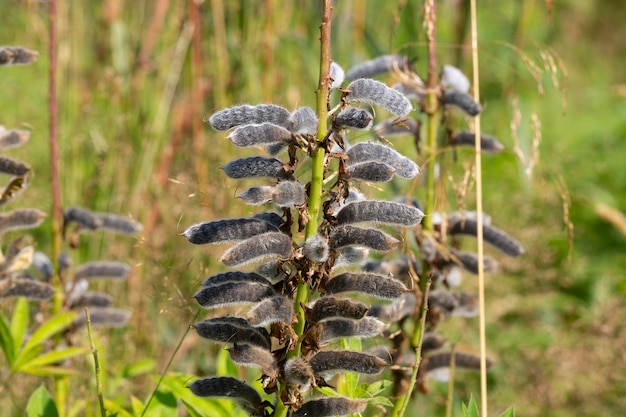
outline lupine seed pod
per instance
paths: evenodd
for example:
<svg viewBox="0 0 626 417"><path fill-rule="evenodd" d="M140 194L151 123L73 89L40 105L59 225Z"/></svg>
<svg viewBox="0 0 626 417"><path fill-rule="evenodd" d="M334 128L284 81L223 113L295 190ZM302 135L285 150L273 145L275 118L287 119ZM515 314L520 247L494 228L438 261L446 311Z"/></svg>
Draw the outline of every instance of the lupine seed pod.
<svg viewBox="0 0 626 417"><path fill-rule="evenodd" d="M34 253L32 261L32 265L39 273L43 281L49 282L52 277L54 272L54 268L52 262L47 255L42 252L38 251Z"/></svg>
<svg viewBox="0 0 626 417"><path fill-rule="evenodd" d="M293 276L290 272L286 271L280 266L278 261L273 260L261 264L256 268L256 272L266 278L273 282L277 282L282 280L287 279Z"/></svg>
<svg viewBox="0 0 626 417"><path fill-rule="evenodd" d="M377 336L386 328L385 324L376 318L366 316L359 320L341 319L332 319L323 321L318 324L319 328L319 343L324 343L338 338L351 337L364 338Z"/></svg>
<svg viewBox="0 0 626 417"><path fill-rule="evenodd" d="M459 92L455 90L445 90L442 95L441 101L445 105L452 105L457 107L470 116L476 116L483 110L479 103L476 103L472 97L468 94Z"/></svg>
<svg viewBox="0 0 626 417"><path fill-rule="evenodd" d="M399 278L409 278L412 271L419 275L421 274L422 270L421 271L422 266L420 262L413 258L411 258L411 267L409 267L409 261L406 255L404 254L392 261L383 261L379 260L366 262L362 267L363 271L367 272L371 272L384 275L390 275Z"/></svg>
<svg viewBox="0 0 626 417"><path fill-rule="evenodd" d="M225 397L234 400L253 417L264 417L264 412L265 404L256 390L247 384L231 377L209 377L211 378L198 379L187 386L196 396L203 397Z"/></svg>
<svg viewBox="0 0 626 417"><path fill-rule="evenodd" d="M333 268L337 268L350 265L359 263L363 261L369 254L369 250L363 247L359 247L347 246L349 247L339 248L339 255L335 261Z"/></svg>
<svg viewBox="0 0 626 417"><path fill-rule="evenodd" d="M450 248L450 253L453 257L450 262L454 262L458 261L463 268L469 272L474 274L478 274L478 255L471 252L459 251ZM483 258L484 264L483 262L484 273L495 273L498 269L498 262L493 258L489 256L484 256ZM444 265L449 261L445 261Z"/></svg>
<svg viewBox="0 0 626 417"><path fill-rule="evenodd" d="M28 184L28 180L27 175L23 177L14 177L8 184L0 194L0 206L10 201L22 192L26 188Z"/></svg>
<svg viewBox="0 0 626 417"><path fill-rule="evenodd" d="M102 221L100 217L95 213L89 210L79 207L72 207L65 210L64 213L64 231L69 223L76 223L78 227L83 229L94 230L98 229L102 225Z"/></svg>
<svg viewBox="0 0 626 417"><path fill-rule="evenodd" d="M39 54L38 52L25 48L21 46L0 46L0 66L19 65L29 64L35 61Z"/></svg>
<svg viewBox="0 0 626 417"><path fill-rule="evenodd" d="M524 248L518 241L511 237L503 231L491 225L483 225L483 239L499 250L510 256L521 256L524 252ZM477 221L472 219L465 219L456 221L450 223L447 230L450 235L462 234L476 236L477 234Z"/></svg>
<svg viewBox="0 0 626 417"><path fill-rule="evenodd" d="M323 263L328 259L329 255L329 245L325 237L324 237L319 234L314 234L307 239L303 245L302 252L305 257L311 261Z"/></svg>
<svg viewBox="0 0 626 417"><path fill-rule="evenodd" d="M376 58L359 64L349 69L346 75L349 80L354 80L362 78L372 78L378 75L394 71L398 71L405 72L411 70L411 62L408 57L401 55L383 55Z"/></svg>
<svg viewBox="0 0 626 417"><path fill-rule="evenodd" d="M451 291L443 289L436 289L429 292L428 299L428 305L430 310L436 309L446 314L451 314L454 309L458 306L458 301Z"/></svg>
<svg viewBox="0 0 626 417"><path fill-rule="evenodd" d="M289 119L290 123L289 130L293 133L303 135L315 135L317 132L319 121L315 112L310 107L304 106L306 107L300 107L292 112Z"/></svg>
<svg viewBox="0 0 626 417"><path fill-rule="evenodd" d="M359 181L374 182L380 183L390 181L396 173L396 170L391 166L381 163L371 161L347 166L345 178Z"/></svg>
<svg viewBox="0 0 626 417"><path fill-rule="evenodd" d="M367 294L378 298L393 299L400 297L407 289L403 283L395 279L381 275L368 273L358 273L346 272L332 278L325 284L324 289L328 294L335 294L345 292L358 292Z"/></svg>
<svg viewBox="0 0 626 417"><path fill-rule="evenodd" d="M4 126L0 125L0 150L4 150L16 147L21 145L29 140L30 136L30 131L24 130L5 130Z"/></svg>
<svg viewBox="0 0 626 417"><path fill-rule="evenodd" d="M345 99L349 102L364 102L378 106L386 110L399 116L404 116L413 110L412 106L409 100L398 91L389 87L382 82L366 78L361 78L350 83L346 88L347 94Z"/></svg>
<svg viewBox="0 0 626 417"><path fill-rule="evenodd" d="M441 80L441 85L443 89L449 89L457 91L461 93L468 93L470 87L470 83L468 79L462 72L462 71L455 67L450 65L444 65L442 69Z"/></svg>
<svg viewBox="0 0 626 417"><path fill-rule="evenodd" d="M285 259L291 257L292 247L292 242L290 237L282 233L276 232L271 232L258 235L243 241L232 247L222 255L220 261L228 266L235 266L248 264L257 260L268 257Z"/></svg>
<svg viewBox="0 0 626 417"><path fill-rule="evenodd" d="M270 351L253 345L245 344L234 344L231 348L227 349L233 362L239 365L247 367L257 367L261 369L264 374L274 378L278 376L279 369L276 360Z"/></svg>
<svg viewBox="0 0 626 417"><path fill-rule="evenodd" d="M127 310L123 309L105 307L103 308L98 307L96 308L90 308L89 311L91 326L96 327L123 327L127 325L131 316L131 312ZM80 315L73 323L73 328L78 328L86 326L86 318L84 315Z"/></svg>
<svg viewBox="0 0 626 417"><path fill-rule="evenodd" d="M275 323L282 323L291 324L293 320L294 310L293 305L293 301L286 297L278 295L267 298L261 301L250 310L247 316L247 320L252 326L263 327Z"/></svg>
<svg viewBox="0 0 626 417"><path fill-rule="evenodd" d="M0 280L0 299L12 297L22 297L33 300L48 300L54 295L55 289L52 285L31 279L23 278L8 278Z"/></svg>
<svg viewBox="0 0 626 417"><path fill-rule="evenodd" d="M293 134L285 128L275 124L269 123L262 123L260 124L247 124L239 127L230 133L228 137L234 145L241 147L261 147L276 144L290 144L293 140Z"/></svg>
<svg viewBox="0 0 626 417"><path fill-rule="evenodd" d="M379 374L387 365L385 361L373 355L365 353L349 351L320 351L310 358L309 363L315 375L317 375L344 370L365 374Z"/></svg>
<svg viewBox="0 0 626 417"><path fill-rule="evenodd" d="M77 267L76 271L74 274L74 280L99 278L108 279L123 279L127 277L131 269L129 265L121 262L103 261L95 261L86 263Z"/></svg>
<svg viewBox="0 0 626 417"><path fill-rule="evenodd" d="M426 332L423 337L422 342L422 354L433 351L437 350L444 346L447 341L446 338L436 333L430 332Z"/></svg>
<svg viewBox="0 0 626 417"><path fill-rule="evenodd" d="M316 301L311 308L306 310L307 320L316 323L329 318L338 317L357 320L363 318L369 309L365 304L347 299L338 298L327 296L323 296Z"/></svg>
<svg viewBox="0 0 626 417"><path fill-rule="evenodd" d="M425 88L424 84L420 79L420 83L415 86L410 84L404 83L403 82L397 83L391 86L392 89L396 90L402 94L409 99L418 100L422 100L425 96Z"/></svg>
<svg viewBox="0 0 626 417"><path fill-rule="evenodd" d="M298 181L281 181L272 188L272 201L276 206L285 208L288 207L296 207L304 205L306 202L306 192L304 184L303 184Z"/></svg>
<svg viewBox="0 0 626 417"><path fill-rule="evenodd" d="M347 225L336 227L329 236L329 243L332 248L338 248L353 245L363 246L376 251L389 251L394 249L400 244L398 240L384 232L376 229L366 228L361 228Z"/></svg>
<svg viewBox="0 0 626 417"><path fill-rule="evenodd" d="M476 211L456 211L448 214L448 219L449 225L460 221L464 221L465 219L469 219L477 221L477 215ZM492 219L490 215L484 212L482 214L483 225L491 225Z"/></svg>
<svg viewBox="0 0 626 417"><path fill-rule="evenodd" d="M415 294L411 292L405 292L402 296L392 302L392 303L384 305L377 305L370 307L367 314L370 316L375 317L386 323L395 323L415 313L417 306L417 298Z"/></svg>
<svg viewBox="0 0 626 417"><path fill-rule="evenodd" d="M247 343L262 347L269 350L271 346L269 335L265 329L251 326L246 320L238 317L226 316L228 317L216 317L199 322L192 325L200 336L215 341L225 343Z"/></svg>
<svg viewBox="0 0 626 417"><path fill-rule="evenodd" d="M130 235L134 235L140 232L143 228L141 224L129 218L114 214L110 213L96 213L100 221L100 227L107 230L118 233Z"/></svg>
<svg viewBox="0 0 626 417"><path fill-rule="evenodd" d="M254 215L251 217L257 219L262 220L279 229L285 222L281 216L276 213L272 212L262 212Z"/></svg>
<svg viewBox="0 0 626 417"><path fill-rule="evenodd" d="M12 230L25 229L37 227L42 223L46 216L45 212L35 209L19 209L6 213L0 214L0 235Z"/></svg>
<svg viewBox="0 0 626 417"><path fill-rule="evenodd" d="M254 272L232 271L225 272L210 276L203 281L200 285L205 286L220 285L227 282L232 282L255 283L263 285L270 286L272 283L262 276Z"/></svg>
<svg viewBox="0 0 626 417"><path fill-rule="evenodd" d="M403 204L385 201L366 200L349 203L340 210L336 217L339 225L369 222L410 227L419 224L425 215L417 208Z"/></svg>
<svg viewBox="0 0 626 417"><path fill-rule="evenodd" d="M430 372L440 368L449 368L451 363L452 356L452 352L442 352L429 355L425 358L423 366L420 366L420 371ZM480 370L480 357L469 353L459 352L454 352L454 361L455 367L462 369L476 370ZM487 368L491 367L492 361L487 358Z"/></svg>
<svg viewBox="0 0 626 417"><path fill-rule="evenodd" d="M371 161L385 164L394 168L398 176L408 179L412 178L419 174L419 168L415 162L389 147L382 144L370 142L360 142L349 148L346 152L348 158L348 165L357 164Z"/></svg>
<svg viewBox="0 0 626 417"><path fill-rule="evenodd" d="M221 284L206 286L201 289L193 296L201 307L209 308L234 305L239 304L247 304L256 303L264 299L275 295L275 291L271 287L262 284L247 282L226 282Z"/></svg>
<svg viewBox="0 0 626 417"><path fill-rule="evenodd" d="M365 410L367 406L367 399L354 399L338 397L327 397L321 399L309 401L303 404L302 407L293 413L291 417L318 417L341 416L359 413Z"/></svg>
<svg viewBox="0 0 626 417"><path fill-rule="evenodd" d="M273 188L272 186L254 186L249 188L239 195L238 198L240 198L247 204L255 206L264 204L272 200Z"/></svg>
<svg viewBox="0 0 626 417"><path fill-rule="evenodd" d="M111 306L113 302L113 297L109 294L97 292L86 292L74 297L72 297L69 303L69 308L74 309L87 307L89 308L98 307L102 308Z"/></svg>
<svg viewBox="0 0 626 417"><path fill-rule="evenodd" d="M270 155L274 156L278 154L287 147L287 144L281 143L277 143L269 145L265 148Z"/></svg>
<svg viewBox="0 0 626 417"><path fill-rule="evenodd" d="M251 157L246 157L233 160L222 167L227 176L234 179L253 178L262 178L264 177L280 179L288 179L290 176L285 169L284 163L275 158L268 158L256 156Z"/></svg>
<svg viewBox="0 0 626 417"><path fill-rule="evenodd" d="M227 130L237 126L249 124L271 123L280 126L287 127L290 114L285 108L271 104L261 104L253 106L247 104L223 109L213 114L208 120L212 127L217 130Z"/></svg>
<svg viewBox="0 0 626 417"><path fill-rule="evenodd" d="M421 125L419 120L413 119L409 119L398 121L398 118L391 118L383 121L375 125L373 129L376 134L379 138L389 138L409 135L419 139Z"/></svg>
<svg viewBox="0 0 626 417"><path fill-rule="evenodd" d="M286 385L294 387L298 387L300 392L304 392L308 390L311 384L314 380L314 374L312 368L304 358L300 357L290 358L285 364L283 372L284 374Z"/></svg>
<svg viewBox="0 0 626 417"><path fill-rule="evenodd" d="M234 242L247 239L253 236L277 230L278 229L267 222L260 219L250 218L238 218L234 219L224 219L201 223L193 225L186 229L183 234L192 244L212 244L230 242Z"/></svg>
<svg viewBox="0 0 626 417"><path fill-rule="evenodd" d="M329 71L329 75L332 81L330 88L333 89L339 88L342 84L345 78L345 73L343 69L340 65L333 61L331 61Z"/></svg>
<svg viewBox="0 0 626 417"><path fill-rule="evenodd" d="M488 135L480 134L481 150L484 152L494 153L498 153L504 150L504 146L494 137ZM466 146L475 147L475 133L468 131L459 131L453 136L451 143L452 146Z"/></svg>
<svg viewBox="0 0 626 417"><path fill-rule="evenodd" d="M24 176L30 171L30 167L26 164L20 161L4 156L0 155L0 173L8 174L15 176Z"/></svg>
<svg viewBox="0 0 626 417"><path fill-rule="evenodd" d="M334 128L340 129L369 130L372 126L373 117L371 113L366 110L353 107L348 107L335 116L333 122Z"/></svg>
<svg viewBox="0 0 626 417"><path fill-rule="evenodd" d="M468 318L477 316L479 312L479 301L477 295L462 291L453 291L452 294L457 301L457 305L451 313L451 315L455 316L464 317Z"/></svg>

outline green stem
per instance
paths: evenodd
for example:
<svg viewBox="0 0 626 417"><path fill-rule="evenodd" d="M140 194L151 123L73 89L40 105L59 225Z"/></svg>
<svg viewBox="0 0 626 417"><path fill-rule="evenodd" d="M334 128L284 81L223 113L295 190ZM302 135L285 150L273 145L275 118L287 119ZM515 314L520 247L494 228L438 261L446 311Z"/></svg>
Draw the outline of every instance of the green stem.
<svg viewBox="0 0 626 417"><path fill-rule="evenodd" d="M90 346L94 360L96 383L97 396L99 404L99 408L101 417L106 417L106 409L104 404L102 379L101 378L101 370L99 358L97 349L93 338L92 329L89 311L86 306L84 310L85 312L87 329Z"/></svg>

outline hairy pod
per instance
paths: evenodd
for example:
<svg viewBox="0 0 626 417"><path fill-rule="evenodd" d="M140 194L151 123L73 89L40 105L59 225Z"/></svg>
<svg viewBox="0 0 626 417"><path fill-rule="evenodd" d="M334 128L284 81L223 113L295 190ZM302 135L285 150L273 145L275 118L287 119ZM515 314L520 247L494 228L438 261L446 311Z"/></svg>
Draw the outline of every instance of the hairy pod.
<svg viewBox="0 0 626 417"><path fill-rule="evenodd" d="M7 278L0 280L0 299L12 297L22 297L33 300L48 300L54 295L55 289L52 285L31 279L23 278Z"/></svg>
<svg viewBox="0 0 626 417"><path fill-rule="evenodd" d="M97 307L108 307L112 305L113 301L113 297L109 294L98 292L85 292L75 297L72 297L69 303L69 307L72 309L82 308L86 307L90 308Z"/></svg>
<svg viewBox="0 0 626 417"><path fill-rule="evenodd" d="M46 216L45 212L35 209L19 209L6 213L0 214L0 235L8 231L15 230L33 228L38 226L42 223Z"/></svg>
<svg viewBox="0 0 626 417"><path fill-rule="evenodd" d="M261 327L276 323L281 323L292 324L294 312L293 301L290 299L280 295L276 295L261 301L250 310L247 316L248 322L253 326Z"/></svg>
<svg viewBox="0 0 626 417"><path fill-rule="evenodd" d="M365 374L379 374L387 365L385 361L373 355L365 353L349 351L321 351L312 356L309 363L315 375L317 375L344 370Z"/></svg>
<svg viewBox="0 0 626 417"><path fill-rule="evenodd" d="M277 228L262 219L248 218L239 218L235 219L225 219L201 223L193 225L186 229L183 234L192 244L210 244L239 241L244 240L257 235L269 232L277 231Z"/></svg>
<svg viewBox="0 0 626 417"><path fill-rule="evenodd" d="M224 397L232 399L238 402L238 404L254 417L263 417L265 404L256 390L247 384L231 377L209 377L211 378L198 379L187 386L198 397Z"/></svg>
<svg viewBox="0 0 626 417"><path fill-rule="evenodd" d="M275 291L269 286L257 283L247 282L226 282L221 284L206 286L201 289L193 296L201 307L209 308L240 304L256 303L264 299L275 295Z"/></svg>
<svg viewBox="0 0 626 417"><path fill-rule="evenodd" d="M130 235L134 235L140 232L143 228L141 224L129 218L110 213L96 213L100 220L100 227L107 230L118 233Z"/></svg>
<svg viewBox="0 0 626 417"><path fill-rule="evenodd" d="M298 387L300 392L304 392L308 390L311 384L314 380L314 374L312 369L308 362L303 357L295 357L295 358L288 359L283 368L286 385L294 387Z"/></svg>
<svg viewBox="0 0 626 417"><path fill-rule="evenodd" d="M74 274L74 280L99 278L108 279L123 279L127 277L130 272L130 265L121 262L105 261L95 261L93 262L89 262L79 266Z"/></svg>
<svg viewBox="0 0 626 417"><path fill-rule="evenodd" d="M420 372L431 372L437 369L444 368L449 368L452 361L452 352L441 352L439 353L435 353L427 356L420 367ZM480 368L480 357L469 353L459 352L454 352L454 366L460 369L479 370ZM487 358L487 368L491 367L492 361Z"/></svg>
<svg viewBox="0 0 626 417"><path fill-rule="evenodd" d="M288 207L296 207L304 205L306 202L306 192L304 184L303 184L298 181L281 181L272 188L272 201L276 206L285 208Z"/></svg>
<svg viewBox="0 0 626 417"><path fill-rule="evenodd" d="M481 149L483 152L498 153L504 150L504 146L494 137L488 135L480 134ZM451 144L453 146L467 146L474 147L476 142L475 139L475 133L468 131L459 131L453 136Z"/></svg>
<svg viewBox="0 0 626 417"><path fill-rule="evenodd" d="M422 100L425 96L425 87L423 82L420 78L419 83L414 85L412 84L401 82L395 84L390 87L395 90L396 90L402 94L409 99L418 100Z"/></svg>
<svg viewBox="0 0 626 417"><path fill-rule="evenodd" d="M260 285L270 286L272 283L262 276L254 272L232 271L225 272L210 276L204 280L201 284L203 286L222 285L221 284L229 282L253 283L262 284Z"/></svg>
<svg viewBox="0 0 626 417"><path fill-rule="evenodd" d="M277 260L273 260L261 264L256 268L256 272L266 278L274 282L280 281L294 276L294 271L290 269L286 271L280 264Z"/></svg>
<svg viewBox="0 0 626 417"><path fill-rule="evenodd" d="M428 305L430 310L436 310L441 311L449 315L456 309L458 305L458 301L456 297L450 291L443 289L435 289L437 290L430 291L428 295Z"/></svg>
<svg viewBox="0 0 626 417"><path fill-rule="evenodd" d="M451 261L455 263L458 262L465 270L474 274L478 274L478 269L479 265L478 260L478 255L474 253L465 251L458 251L450 248L450 253L453 257ZM498 262L493 258L489 256L483 256L483 267L485 273L495 273L498 269ZM447 260L446 263L450 263Z"/></svg>
<svg viewBox="0 0 626 417"><path fill-rule="evenodd" d="M306 107L299 107L291 113L289 120L290 124L289 129L293 134L308 135L316 135L318 127L319 121L317 116L313 109Z"/></svg>
<svg viewBox="0 0 626 417"><path fill-rule="evenodd" d="M271 232L258 235L243 241L234 246L224 253L221 258L221 262L228 266L233 266L244 265L260 259L269 257L285 259L291 257L292 251L292 242L290 237L282 233L276 232Z"/></svg>
<svg viewBox="0 0 626 417"><path fill-rule="evenodd" d="M227 176L234 179L255 178L262 178L264 177L280 179L286 179L290 177L290 175L285 169L284 163L275 158L268 158L257 156L246 157L233 160L222 167Z"/></svg>
<svg viewBox="0 0 626 417"><path fill-rule="evenodd" d="M341 319L330 319L318 323L319 337L318 343L324 343L338 338L353 337L361 338L374 337L381 333L387 327L384 323L373 317L366 316L359 320Z"/></svg>
<svg viewBox="0 0 626 417"><path fill-rule="evenodd" d="M364 102L378 106L386 110L399 116L404 116L413 110L412 106L408 99L398 91L387 86L382 82L366 78L360 78L350 83L346 88L347 93L345 98L349 102Z"/></svg>
<svg viewBox="0 0 626 417"><path fill-rule="evenodd" d="M246 344L234 344L232 348L227 349L233 362L239 365L249 367L257 367L261 369L264 374L274 378L278 377L278 366L276 360L270 351L266 349L252 345Z"/></svg>
<svg viewBox="0 0 626 417"><path fill-rule="evenodd" d="M76 223L78 227L82 229L92 230L96 230L102 225L102 221L100 217L95 213L89 210L79 207L71 207L64 211L64 231L70 223Z"/></svg>
<svg viewBox="0 0 626 417"><path fill-rule="evenodd" d="M307 320L316 323L329 318L338 317L357 320L363 318L369 309L365 304L347 299L336 298L329 296L323 296L316 301L306 312Z"/></svg>
<svg viewBox="0 0 626 417"><path fill-rule="evenodd" d="M0 150L4 150L16 147L21 145L28 141L30 137L30 131L24 130L7 130L2 126L0 124Z"/></svg>
<svg viewBox="0 0 626 417"><path fill-rule="evenodd" d="M421 349L422 354L440 349L446 344L447 340L446 338L438 334L431 332L426 332L423 337L422 342L422 351Z"/></svg>
<svg viewBox="0 0 626 417"><path fill-rule="evenodd" d="M123 327L127 325L131 315L130 311L123 309L105 307L89 308L90 323L92 327ZM86 317L81 314L73 323L73 328L78 328L86 326Z"/></svg>
<svg viewBox="0 0 626 417"><path fill-rule="evenodd" d="M293 136L291 132L285 128L275 124L269 123L263 123L259 124L249 124L239 127L231 132L228 137L234 145L241 147L261 147L276 144L290 144L293 140Z"/></svg>
<svg viewBox="0 0 626 417"><path fill-rule="evenodd" d="M383 55L356 65L349 69L346 75L349 80L354 80L362 78L372 78L385 73L395 71L406 72L411 70L411 61L408 57L401 55Z"/></svg>
<svg viewBox="0 0 626 417"><path fill-rule="evenodd" d="M478 315L479 311L479 304L478 295L462 291L453 291L452 294L457 301L457 305L451 313L451 315L455 316L466 317L474 317Z"/></svg>
<svg viewBox="0 0 626 417"><path fill-rule="evenodd" d="M398 176L408 179L412 178L419 174L419 168L415 162L389 147L381 144L370 142L360 142L349 148L346 152L348 158L348 165L359 164L366 162L376 162L388 165L393 168Z"/></svg>
<svg viewBox="0 0 626 417"><path fill-rule="evenodd" d="M316 233L308 238L304 243L302 251L304 256L311 261L323 263L328 259L329 255L329 245L326 238Z"/></svg>
<svg viewBox="0 0 626 417"><path fill-rule="evenodd" d="M290 114L288 110L280 106L269 104L261 104L254 106L246 104L223 109L213 114L208 120L212 127L217 130L227 130L237 126L249 124L271 123L280 126L287 127Z"/></svg>
<svg viewBox="0 0 626 417"><path fill-rule="evenodd" d="M254 186L249 188L239 195L238 198L240 198L247 204L255 206L264 204L272 200L273 192L273 186Z"/></svg>
<svg viewBox="0 0 626 417"><path fill-rule="evenodd" d="M503 231L493 226L484 223L483 228L483 239L490 244L504 253L510 256L521 256L524 252L524 248L518 241L511 237ZM477 220L467 218L465 219L451 222L448 227L448 233L451 235L464 234L466 235L477 236Z"/></svg>
<svg viewBox="0 0 626 417"><path fill-rule="evenodd" d="M361 228L347 225L336 227L329 236L329 243L332 248L337 248L354 245L362 246L377 251L389 251L394 249L399 245L399 241L386 233L377 229L365 228Z"/></svg>
<svg viewBox="0 0 626 417"><path fill-rule="evenodd" d="M251 326L246 320L238 317L226 316L228 317L216 317L199 322L192 325L201 337L223 343L246 343L261 347L269 350L271 346L269 335L265 329Z"/></svg>
<svg viewBox="0 0 626 417"><path fill-rule="evenodd" d="M302 405L302 407L293 413L291 417L318 417L341 416L359 413L365 410L367 406L367 399L354 399L339 397L327 397L321 399L308 401Z"/></svg>
<svg viewBox="0 0 626 417"><path fill-rule="evenodd" d="M276 213L272 212L262 212L253 215L252 218L262 220L279 229L285 222L281 216Z"/></svg>
<svg viewBox="0 0 626 417"><path fill-rule="evenodd" d="M390 181L396 173L396 171L392 166L377 162L371 161L357 164L352 164L347 167L345 178L359 181L374 182L378 182L378 183Z"/></svg>
<svg viewBox="0 0 626 417"><path fill-rule="evenodd" d="M362 265L363 272L371 272L384 275L390 275L399 278L401 277L407 279L411 279L410 275L412 271L418 275L420 275L422 271L422 264L412 257L411 259L411 264L409 267L409 259L404 254L392 261L387 261L381 260L369 261Z"/></svg>
<svg viewBox="0 0 626 417"><path fill-rule="evenodd" d="M36 51L25 48L21 46L0 46L0 66L21 65L28 64L34 62L40 54Z"/></svg>
<svg viewBox="0 0 626 417"><path fill-rule="evenodd" d="M0 205L5 204L10 201L18 195L27 187L28 183L28 179L25 175L24 177L16 177L12 178L5 188L0 192Z"/></svg>
<svg viewBox="0 0 626 417"><path fill-rule="evenodd" d="M368 316L373 316L386 323L394 323L414 314L417 308L417 298L415 294L411 292L405 292L402 296L393 301L391 304L371 306L368 312Z"/></svg>
<svg viewBox="0 0 626 417"><path fill-rule="evenodd" d="M379 138L389 138L409 135L419 139L420 135L420 129L421 125L419 120L413 119L398 120L397 118L392 118L383 121L375 125L373 129L376 134Z"/></svg>
<svg viewBox="0 0 626 417"><path fill-rule="evenodd" d="M452 105L460 109L467 114L472 117L477 115L483 110L479 103L476 103L473 98L469 94L460 92L455 90L445 90L442 95L441 100L444 105Z"/></svg>
<svg viewBox="0 0 626 417"><path fill-rule="evenodd" d="M325 284L324 289L328 294L335 294L345 292L358 292L367 294L378 298L393 299L400 297L407 289L403 283L395 279L381 275L369 273L358 273L346 272L332 278Z"/></svg>
<svg viewBox="0 0 626 417"><path fill-rule="evenodd" d="M470 83L468 79L462 72L462 71L455 67L450 65L444 65L442 69L441 78L441 85L443 89L448 90L454 90L461 93L468 93L470 87Z"/></svg>
<svg viewBox="0 0 626 417"><path fill-rule="evenodd" d="M333 61L331 61L329 71L329 76L332 81L330 88L333 89L339 88L342 84L345 78L345 73L343 69L340 65Z"/></svg>
<svg viewBox="0 0 626 417"><path fill-rule="evenodd" d="M339 255L335 261L333 268L337 268L354 264L361 262L368 256L369 252L368 248L350 246L339 248Z"/></svg>
<svg viewBox="0 0 626 417"><path fill-rule="evenodd" d="M371 113L366 110L353 107L348 107L335 116L333 122L333 126L338 129L369 130L372 126L373 117Z"/></svg>
<svg viewBox="0 0 626 417"><path fill-rule="evenodd" d="M54 268L52 262L47 255L42 252L38 251L33 254L32 262L32 266L37 270L44 282L49 282L52 277L54 272Z"/></svg>
<svg viewBox="0 0 626 417"><path fill-rule="evenodd" d="M414 226L420 223L424 215L420 210L414 207L399 203L384 201L365 200L353 202L346 205L338 212L336 217L339 225L367 222L403 226Z"/></svg>

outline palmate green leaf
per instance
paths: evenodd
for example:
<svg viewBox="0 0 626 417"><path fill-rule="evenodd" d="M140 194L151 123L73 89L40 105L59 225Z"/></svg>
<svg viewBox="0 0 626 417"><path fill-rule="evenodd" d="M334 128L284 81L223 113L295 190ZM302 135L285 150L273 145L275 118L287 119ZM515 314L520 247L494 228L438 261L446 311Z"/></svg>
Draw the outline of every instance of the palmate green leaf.
<svg viewBox="0 0 626 417"><path fill-rule="evenodd" d="M480 415L477 404L473 395L470 398L468 405L462 404L462 408L463 416L466 417L480 417Z"/></svg>
<svg viewBox="0 0 626 417"><path fill-rule="evenodd" d="M63 331L69 327L78 316L77 312L69 312L65 313L61 313L54 316L49 320L40 326L34 333L15 359L15 364L21 364L27 360L27 358L32 357L31 351L35 350L44 342L54 335Z"/></svg>
<svg viewBox="0 0 626 417"><path fill-rule="evenodd" d="M2 349L9 365L12 367L15 359L15 343L13 339L11 330L9 325L4 316L0 313L0 346Z"/></svg>
<svg viewBox="0 0 626 417"><path fill-rule="evenodd" d="M51 396L45 387L42 385L32 393L27 403L25 415L27 417L57 417L59 416L57 408Z"/></svg>
<svg viewBox="0 0 626 417"><path fill-rule="evenodd" d="M19 350L28 328L30 311L29 302L26 298L18 298L15 307L11 321L11 332L14 343L14 358L18 355Z"/></svg>
<svg viewBox="0 0 626 417"><path fill-rule="evenodd" d="M52 365L66 360L73 357L87 353L89 349L85 347L70 347L68 348L50 352L37 356L30 360L24 363L16 363L15 372L22 372L33 373L30 371L36 371L37 367Z"/></svg>
<svg viewBox="0 0 626 417"><path fill-rule="evenodd" d="M368 400L368 405L381 405L387 407L393 408L395 406L394 405L389 398L381 396L377 396L372 398Z"/></svg>
<svg viewBox="0 0 626 417"><path fill-rule="evenodd" d="M510 407L501 414L500 417L515 417L515 411L513 407Z"/></svg>
<svg viewBox="0 0 626 417"><path fill-rule="evenodd" d="M381 381L376 381L370 384L364 383L359 385L357 392L357 397L362 398L368 398L373 397L378 395L393 385L393 382L389 380L379 380Z"/></svg>

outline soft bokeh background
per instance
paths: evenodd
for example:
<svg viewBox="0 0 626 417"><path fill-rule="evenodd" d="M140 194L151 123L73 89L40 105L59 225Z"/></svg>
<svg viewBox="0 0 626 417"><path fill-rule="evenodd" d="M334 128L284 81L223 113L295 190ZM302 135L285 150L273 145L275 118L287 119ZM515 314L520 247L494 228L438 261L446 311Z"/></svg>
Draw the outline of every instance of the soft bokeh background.
<svg viewBox="0 0 626 417"><path fill-rule="evenodd" d="M132 376L128 366L139 362L156 373L162 370L196 310L191 298L199 279L218 270L219 248L192 247L178 234L193 222L253 213L233 197L246 185L227 179L217 167L236 156L245 156L201 121L218 108L240 103L274 102L290 109L304 105L314 106L318 69L319 6L312 0L255 0L229 1L110 0L106 1L59 1L58 87L62 193L64 204L126 214L144 223L144 233L135 241L107 236L83 236L80 249L73 253L76 262L103 257L127 261L135 267L128 285L113 285L117 303L135 311L130 328L100 334L107 375L105 396L124 402L130 392L144 399L155 383L147 374ZM488 353L497 361L490 374L490 408L494 416L512 404L522 416L622 415L626 407L626 217L626 25L626 5L622 1L532 0L479 2L479 28L482 128L507 145L504 154L483 157L484 205L496 225L517 237L527 248L526 256L513 260L502 259L502 272L487 278ZM47 3L30 0L0 0L0 45L21 45L40 51L39 61L30 66L0 70L0 123L9 128L31 128L31 143L9 153L32 164L35 175L19 204L50 210L47 90ZM336 0L333 25L333 59L345 68L384 53L402 53L417 58L416 70L425 73L426 60L421 1ZM468 4L462 0L437 1L438 61L458 66L470 75ZM196 374L210 373L214 360L206 345L189 334L174 361L174 370ZM446 323L442 332L464 349L478 351L478 320L457 318ZM444 159L450 178L442 181L449 193L441 198L441 209L457 209L453 186L461 182L470 154L460 154L456 162L449 156ZM442 415L448 386L431 383L432 393L417 400L412 415ZM463 402L478 391L478 375L457 374L456 399ZM73 387L78 397L92 397L88 372ZM49 251L49 223L34 235L40 250ZM24 401L38 382L34 377L21 379ZM419 160L409 139L393 144ZM463 289L476 289L475 278L467 275ZM473 208L473 188L463 203ZM526 161L514 151L516 137ZM538 154L533 158L533 141L538 142Z"/></svg>

